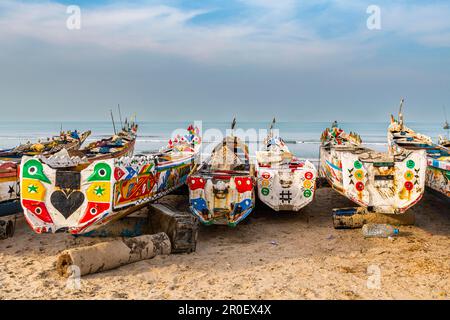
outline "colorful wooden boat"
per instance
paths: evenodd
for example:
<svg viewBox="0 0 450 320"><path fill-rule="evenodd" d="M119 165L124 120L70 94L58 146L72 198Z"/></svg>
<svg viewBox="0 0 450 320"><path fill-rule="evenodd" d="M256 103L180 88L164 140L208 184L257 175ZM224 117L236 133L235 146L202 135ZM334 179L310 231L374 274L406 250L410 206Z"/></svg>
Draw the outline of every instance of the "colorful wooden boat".
<svg viewBox="0 0 450 320"><path fill-rule="evenodd" d="M17 170L23 156L42 155L50 155L63 149L74 150L78 149L85 140L90 135L90 131L84 132L80 134L76 131L69 131L67 132L61 132L59 136L49 138L43 142L32 143L28 142L12 149L0 151L0 216L15 213L21 207L13 204L19 200L19 179Z"/></svg>
<svg viewBox="0 0 450 320"><path fill-rule="evenodd" d="M317 174L315 166L308 160L296 158L289 150L288 147L282 139L273 133L273 122L268 135L264 142L264 150L256 152L256 168L258 195L263 202L276 211L298 211L310 203L313 199Z"/></svg>
<svg viewBox="0 0 450 320"><path fill-rule="evenodd" d="M439 136L438 144L441 146L445 147L446 148L450 148L450 140L447 136L447 138L442 136Z"/></svg>
<svg viewBox="0 0 450 320"><path fill-rule="evenodd" d="M254 168L250 161L248 152L248 148L239 138L232 135L224 138L213 150L210 157L199 166L188 178L190 205L191 212L205 225L218 224L225 224L229 226L235 226L249 215L253 209L255 204L254 179Z"/></svg>
<svg viewBox="0 0 450 320"><path fill-rule="evenodd" d="M426 172L426 186L430 189L439 193L447 198L450 197L450 150L448 147L448 140L447 142L441 136L438 144L433 143L432 139L425 135L418 133L407 127L404 123L402 111L404 100L401 100L400 109L398 119L391 116L391 123L388 129L388 139L390 150L393 153L403 149L412 150L424 149L427 153L427 162L428 166Z"/></svg>
<svg viewBox="0 0 450 320"><path fill-rule="evenodd" d="M23 160L21 166L21 202L26 219L36 233L67 231L73 234L81 234L89 232L113 220L123 217L172 191L184 184L191 169L201 141L197 130L190 126L187 134L170 142L168 146L159 152L147 155L125 156L118 158L101 159L97 158L84 160L78 157L70 158L73 164L61 167L58 162L46 162L46 158L28 157Z"/></svg>
<svg viewBox="0 0 450 320"><path fill-rule="evenodd" d="M122 157L133 155L135 143L137 135L138 125L133 122L129 123L126 121L121 131L107 138L92 142L84 148L77 150L71 150L63 149L60 153L56 153L50 156L42 155L41 158L46 158L45 162L52 165L54 167L60 167L62 168L74 165L73 161L83 163ZM68 163L65 162L69 159Z"/></svg>
<svg viewBox="0 0 450 320"><path fill-rule="evenodd" d="M391 154L387 153L382 153L363 147L361 139L358 134L352 133L348 134L336 126L324 131L321 138L320 157L320 174L325 177L334 189L368 211L389 214L398 214L403 213L421 199L425 188L426 155L425 151L420 149L414 150L402 149Z"/></svg>

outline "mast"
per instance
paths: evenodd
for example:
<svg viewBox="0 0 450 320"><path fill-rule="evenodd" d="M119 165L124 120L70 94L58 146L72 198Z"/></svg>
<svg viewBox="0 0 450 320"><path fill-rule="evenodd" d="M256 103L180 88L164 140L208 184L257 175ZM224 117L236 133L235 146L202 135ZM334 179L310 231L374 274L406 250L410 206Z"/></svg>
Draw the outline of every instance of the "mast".
<svg viewBox="0 0 450 320"><path fill-rule="evenodd" d="M118 104L118 108L119 116L121 127L123 130L123 126L121 113L120 104Z"/></svg>
<svg viewBox="0 0 450 320"><path fill-rule="evenodd" d="M445 130L449 130L450 128L450 126L448 122L446 111L445 106L443 106L444 115L445 119L445 122L443 128Z"/></svg>
<svg viewBox="0 0 450 320"><path fill-rule="evenodd" d="M269 131L270 136L272 137L273 133L273 128L276 122L276 118L274 117L270 126Z"/></svg>
<svg viewBox="0 0 450 320"><path fill-rule="evenodd" d="M231 125L232 135L233 137L234 135L234 131L236 124L236 117L234 117Z"/></svg>
<svg viewBox="0 0 450 320"><path fill-rule="evenodd" d="M399 112L398 116L398 120L401 127L401 130L403 130L403 116L402 111L404 102L404 98L402 98L400 102Z"/></svg>
<svg viewBox="0 0 450 320"><path fill-rule="evenodd" d="M114 120L112 109L110 110L112 123L113 125L114 132L115 136L117 134Z"/></svg>

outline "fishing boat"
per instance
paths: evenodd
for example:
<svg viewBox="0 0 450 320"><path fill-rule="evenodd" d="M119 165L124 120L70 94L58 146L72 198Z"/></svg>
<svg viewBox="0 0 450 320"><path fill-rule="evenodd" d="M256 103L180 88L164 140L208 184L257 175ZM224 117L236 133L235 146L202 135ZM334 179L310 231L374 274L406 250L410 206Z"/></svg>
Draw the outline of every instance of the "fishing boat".
<svg viewBox="0 0 450 320"><path fill-rule="evenodd" d="M398 120L391 116L391 123L388 129L388 140L391 153L394 153L404 149L409 150L425 150L427 154L426 186L430 189L439 193L447 198L450 197L450 154L449 143L441 136L438 144L433 143L432 139L428 136L416 132L405 125L402 112L404 101L402 98L400 105Z"/></svg>
<svg viewBox="0 0 450 320"><path fill-rule="evenodd" d="M448 137L440 136L439 135L438 144L441 146L448 148L450 148L450 139Z"/></svg>
<svg viewBox="0 0 450 320"><path fill-rule="evenodd" d="M138 125L134 123L134 121L129 122L125 119L125 123L121 129L121 131L112 135L112 136L89 143L86 147L77 150L63 149L59 152L49 156L45 154L40 155L39 157L52 166L61 168L72 165L74 161L91 163L95 161L128 156L132 156L134 151L135 142L137 135ZM67 159L71 160L66 164Z"/></svg>
<svg viewBox="0 0 450 320"><path fill-rule="evenodd" d="M362 146L362 141L359 135L353 132L347 133L336 125L325 130L321 136L320 159L320 173L334 189L363 208L370 212L389 214L401 214L420 200L425 188L426 154L424 150L419 149L415 150L404 149L393 153L380 153Z"/></svg>
<svg viewBox="0 0 450 320"><path fill-rule="evenodd" d="M87 131L80 134L77 130L73 131L66 131L68 132L61 131L59 136L55 136L51 138L48 138L44 141L40 140L34 143L28 142L11 149L5 150L0 150L0 160L5 161L9 161L20 160L23 156L46 155L51 155L63 149L70 150L77 150L91 133L91 131Z"/></svg>
<svg viewBox="0 0 450 320"><path fill-rule="evenodd" d="M68 232L74 234L83 234L94 230L103 225L132 213L153 201L169 193L184 184L188 175L192 168L201 140L198 134L198 129L190 126L186 135L177 137L169 142L167 146L158 152L146 155L142 155L114 157L117 153L111 152L109 158L98 157L86 158L75 156L60 160L40 157L27 157L22 161L20 174L21 188L21 201L25 217L35 232L42 233ZM132 134L136 125L131 124L128 127ZM64 167L60 165L66 163Z"/></svg>
<svg viewBox="0 0 450 320"><path fill-rule="evenodd" d="M269 133L264 142L264 148L256 153L256 169L258 196L263 202L276 211L298 211L310 203L313 199L315 191L315 184L317 173L315 166L309 161L304 159L299 159L292 154L282 138L274 134L273 127L275 123L275 118L269 128Z"/></svg>
<svg viewBox="0 0 450 320"><path fill-rule="evenodd" d="M190 208L192 212L202 223L207 225L216 224L223 224L234 227L248 216L253 209L255 204L254 179L254 167L250 162L248 147L237 137L233 134L225 137L213 150L210 157L199 166L188 178ZM233 119L232 130L237 122Z"/></svg>
<svg viewBox="0 0 450 320"><path fill-rule="evenodd" d="M76 131L61 132L59 136L52 137L44 141L39 141L35 143L28 142L11 149L0 151L0 216L11 214L17 212L20 207L17 202L19 199L19 180L17 170L21 160L24 156L43 155L47 156L57 152L63 149L72 150L77 150L90 134L90 131L79 133Z"/></svg>

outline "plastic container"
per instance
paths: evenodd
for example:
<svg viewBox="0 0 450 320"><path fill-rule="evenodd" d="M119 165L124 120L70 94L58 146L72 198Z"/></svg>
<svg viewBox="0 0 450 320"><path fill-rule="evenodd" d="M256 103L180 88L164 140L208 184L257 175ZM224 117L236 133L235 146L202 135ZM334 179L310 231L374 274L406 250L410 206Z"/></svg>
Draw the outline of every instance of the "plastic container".
<svg viewBox="0 0 450 320"><path fill-rule="evenodd" d="M368 223L370 224L365 224L362 228L362 232L364 236L364 237L369 238L373 237L382 238L387 238L393 236L395 236L399 234L399 229L395 228L392 226L388 224L378 224Z"/></svg>

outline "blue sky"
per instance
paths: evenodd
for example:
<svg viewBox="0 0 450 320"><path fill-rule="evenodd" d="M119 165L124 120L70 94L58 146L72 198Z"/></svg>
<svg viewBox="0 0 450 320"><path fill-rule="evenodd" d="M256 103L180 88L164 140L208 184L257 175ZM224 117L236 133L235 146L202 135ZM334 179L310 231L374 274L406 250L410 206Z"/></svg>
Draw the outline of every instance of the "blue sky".
<svg viewBox="0 0 450 320"><path fill-rule="evenodd" d="M389 114L396 111L400 97L406 97L406 116L413 121L439 122L443 119L442 105L450 105L450 5L449 1L327 0L268 0L138 1L76 1L1 0L0 5L0 79L2 120L34 119L81 120L102 120L108 116L109 109L120 103L124 110L137 113L142 120L228 120L235 115L242 120L266 120L276 116L281 120L306 121L387 121ZM81 30L67 30L67 5L79 5L81 9ZM366 9L371 4L381 8L381 30L368 30Z"/></svg>

